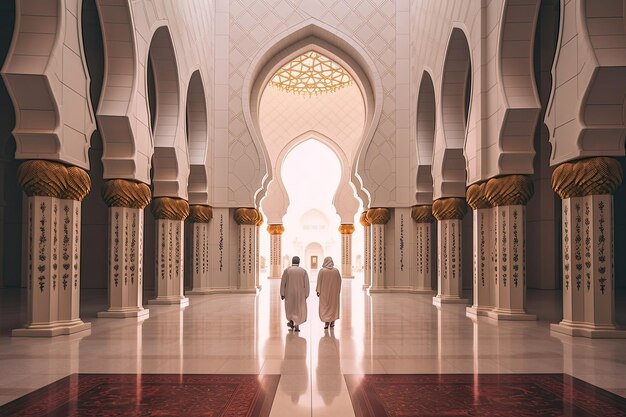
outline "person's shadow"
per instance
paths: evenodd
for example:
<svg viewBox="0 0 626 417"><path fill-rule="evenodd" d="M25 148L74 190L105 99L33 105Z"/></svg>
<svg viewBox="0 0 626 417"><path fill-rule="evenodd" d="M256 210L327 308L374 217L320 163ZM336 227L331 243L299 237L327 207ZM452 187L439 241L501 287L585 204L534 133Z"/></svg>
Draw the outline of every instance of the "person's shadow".
<svg viewBox="0 0 626 417"><path fill-rule="evenodd" d="M309 373L306 360L307 358L307 341L304 337L300 337L299 334L290 331L287 335L285 344L284 357L281 367L281 376L290 375L291 379L290 384L286 387L293 403L297 404L301 395L305 394L308 388Z"/></svg>
<svg viewBox="0 0 626 417"><path fill-rule="evenodd" d="M339 343L334 336L334 330L331 329L330 331L326 330L323 337L320 339L318 347L318 358L316 372L316 376L318 391L324 402L327 406L331 404L336 397L340 394L342 383L342 377L340 360Z"/></svg>

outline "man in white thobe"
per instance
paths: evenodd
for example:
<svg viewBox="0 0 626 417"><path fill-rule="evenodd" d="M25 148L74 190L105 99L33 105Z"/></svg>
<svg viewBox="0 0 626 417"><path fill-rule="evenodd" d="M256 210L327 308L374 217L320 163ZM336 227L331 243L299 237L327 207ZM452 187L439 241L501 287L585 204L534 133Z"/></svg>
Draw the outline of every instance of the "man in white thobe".
<svg viewBox="0 0 626 417"><path fill-rule="evenodd" d="M324 329L335 326L335 320L339 319L340 295L342 280L341 275L337 268L334 267L334 263L331 257L325 257L323 267L318 274L316 291L319 298L319 316L321 321L325 323Z"/></svg>
<svg viewBox="0 0 626 417"><path fill-rule="evenodd" d="M300 332L299 325L307 321L307 308L306 301L310 291L308 274L305 269L299 267L300 259L297 255L292 258L292 266L285 269L282 275L280 293L282 300L285 300L285 309L286 317L289 321L287 325L296 332Z"/></svg>

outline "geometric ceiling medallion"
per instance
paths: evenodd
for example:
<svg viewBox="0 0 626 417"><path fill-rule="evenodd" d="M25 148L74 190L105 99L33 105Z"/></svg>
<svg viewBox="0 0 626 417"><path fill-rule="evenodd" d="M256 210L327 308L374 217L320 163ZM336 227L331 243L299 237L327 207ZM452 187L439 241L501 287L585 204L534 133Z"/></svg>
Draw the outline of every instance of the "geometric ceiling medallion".
<svg viewBox="0 0 626 417"><path fill-rule="evenodd" d="M352 79L347 71L339 64L319 53L314 51L310 51L289 62L279 69L270 80L269 84L283 91L295 94L302 94L311 96L323 93L334 92L340 89L352 85Z"/></svg>

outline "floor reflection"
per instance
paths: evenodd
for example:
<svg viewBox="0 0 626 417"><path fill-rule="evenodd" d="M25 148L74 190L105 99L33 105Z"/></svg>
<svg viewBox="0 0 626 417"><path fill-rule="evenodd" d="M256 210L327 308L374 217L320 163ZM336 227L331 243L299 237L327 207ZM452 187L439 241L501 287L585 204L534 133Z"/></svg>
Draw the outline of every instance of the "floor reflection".
<svg viewBox="0 0 626 417"><path fill-rule="evenodd" d="M316 373L317 389L325 405L330 405L336 397L340 394L343 382L342 378L340 357L339 356L339 343L334 334L334 330L324 330L324 335L319 339Z"/></svg>
<svg viewBox="0 0 626 417"><path fill-rule="evenodd" d="M286 337L284 354L284 358L281 367L281 374L295 374L299 376L293 379L289 386L282 385L282 388L289 392L293 404L298 404L300 397L307 392L309 382L307 362L307 340L294 332L289 332Z"/></svg>

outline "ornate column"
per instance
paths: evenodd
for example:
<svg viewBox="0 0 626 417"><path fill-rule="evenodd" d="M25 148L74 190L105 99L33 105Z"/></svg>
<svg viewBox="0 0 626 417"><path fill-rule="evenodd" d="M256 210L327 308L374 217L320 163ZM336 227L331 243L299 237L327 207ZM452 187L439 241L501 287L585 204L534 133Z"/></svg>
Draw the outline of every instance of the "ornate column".
<svg viewBox="0 0 626 417"><path fill-rule="evenodd" d="M192 225L192 268L191 272L192 280L192 290L188 293L195 295L207 294L211 292L210 277L210 255L209 244L210 222L213 216L212 207L204 205L191 205L188 219Z"/></svg>
<svg viewBox="0 0 626 417"><path fill-rule="evenodd" d="M119 179L105 181L102 188L102 198L109 207L108 254L108 273L109 277L108 290L108 309L98 313L98 317L113 318L142 317L146 319L149 314L149 310L143 308L143 267L144 209L149 203L151 199L151 191L148 185L127 180Z"/></svg>
<svg viewBox="0 0 626 417"><path fill-rule="evenodd" d="M162 197L153 198L151 209L156 221L156 249L155 253L156 267L156 299L148 301L152 304L177 304L184 306L189 305L189 299L184 296L184 221L189 214L189 205L187 201L178 198Z"/></svg>
<svg viewBox="0 0 626 417"><path fill-rule="evenodd" d="M59 163L43 160L29 160L21 164L18 170L18 180L27 195L28 214L27 275L27 316L25 326L12 332L12 336L54 336L71 334L90 329L91 324L83 322L79 317L80 297L80 262L81 202L91 189L91 181L86 171L77 167L67 167Z"/></svg>
<svg viewBox="0 0 626 417"><path fill-rule="evenodd" d="M607 157L597 157L562 164L554 170L552 177L552 188L562 199L563 288L563 320L558 324L551 325L552 331L573 336L581 336L593 338L626 338L626 332L618 328L615 323L613 244L613 194L623 180L623 173L620 165L615 159Z"/></svg>
<svg viewBox="0 0 626 417"><path fill-rule="evenodd" d="M343 278L354 278L352 271L352 235L355 229L353 224L341 224L338 229L341 235L341 274Z"/></svg>
<svg viewBox="0 0 626 417"><path fill-rule="evenodd" d="M433 202L432 208L433 216L438 220L437 229L438 236L437 261L437 272L438 290L437 294L433 299L433 304L437 306L446 303L467 303L467 300L462 298L462 263L461 259L462 249L462 221L467 209L465 200L461 198L443 198Z"/></svg>
<svg viewBox="0 0 626 417"><path fill-rule="evenodd" d="M257 249L256 232L257 226L260 216L260 212L254 208L237 208L234 213L234 218L239 226L238 276L238 289L242 292L248 292L255 293L257 288L256 279L256 253Z"/></svg>
<svg viewBox="0 0 626 417"><path fill-rule="evenodd" d="M372 237L372 249L371 253L372 265L372 279L370 291L375 291L384 289L385 283L386 261L385 254L385 239L384 232L385 224L390 220L390 211L386 208L372 208L367 211L367 220L371 225Z"/></svg>
<svg viewBox="0 0 626 417"><path fill-rule="evenodd" d="M360 222L364 229L364 246L363 267L364 281L363 288L370 288L371 284L371 225L367 219L367 211L363 211L360 217Z"/></svg>
<svg viewBox="0 0 626 417"><path fill-rule="evenodd" d="M256 225L255 231L256 235L255 258L255 267L256 265L255 274L255 284L257 289L260 290L262 286L261 287L260 280L260 226L263 224L264 220L262 213L258 211L259 218Z"/></svg>
<svg viewBox="0 0 626 417"><path fill-rule="evenodd" d="M494 304L495 290L494 279L492 274L493 268L493 259L494 253L492 241L493 229L491 203L486 199L485 192L486 183L474 184L467 188L466 197L467 203L473 210L473 306L466 308L466 313L471 316L487 315L493 308Z"/></svg>
<svg viewBox="0 0 626 417"><path fill-rule="evenodd" d="M415 249L416 269L416 274L412 284L411 292L418 293L433 294L432 285L433 266L432 257L432 224L435 220L432 214L432 205L421 205L419 206L413 206L411 212L411 216L417 224L417 232Z"/></svg>
<svg viewBox="0 0 626 417"><path fill-rule="evenodd" d="M282 275L282 245L281 236L285 229L282 224L268 224L267 230L270 235L270 273L268 278L280 278Z"/></svg>
<svg viewBox="0 0 626 417"><path fill-rule="evenodd" d="M492 245L494 249L494 269L495 273L494 286L493 310L488 312L488 317L500 320L536 320L536 316L527 313L525 309L526 291L526 277L525 258L526 254L525 235L526 204L533 194L533 182L525 175L510 175L505 177L495 178L488 181L485 186L485 196L493 207L492 214L494 231L493 235L494 241Z"/></svg>

